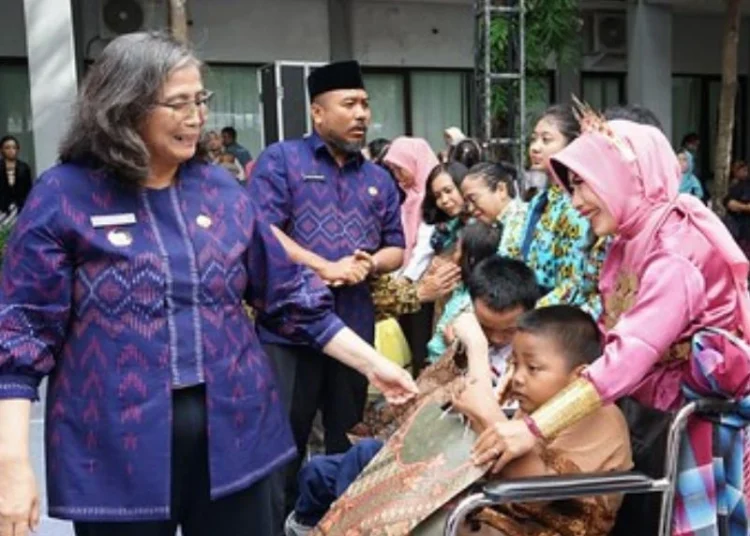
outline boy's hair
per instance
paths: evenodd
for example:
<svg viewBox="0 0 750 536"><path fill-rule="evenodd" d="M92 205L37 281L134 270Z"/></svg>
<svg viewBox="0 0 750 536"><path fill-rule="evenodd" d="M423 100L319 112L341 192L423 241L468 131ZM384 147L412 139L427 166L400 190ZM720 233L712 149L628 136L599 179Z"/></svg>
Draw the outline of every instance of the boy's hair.
<svg viewBox="0 0 750 536"><path fill-rule="evenodd" d="M533 309L541 294L534 272L522 262L497 255L493 255L477 264L472 271L466 282L472 301L482 300L491 310L498 312L520 307L527 311Z"/></svg>
<svg viewBox="0 0 750 536"><path fill-rule="evenodd" d="M502 227L495 225L491 225L478 221L473 221L462 228L459 233L461 253L460 264L462 275L462 280L465 281L469 279L475 267L484 260L496 255L502 235Z"/></svg>
<svg viewBox="0 0 750 536"><path fill-rule="evenodd" d="M518 331L552 339L565 357L571 370L578 366L590 364L602 355L602 344L600 332L592 317L578 308L568 305L554 305L533 310L527 312L520 317L517 324Z"/></svg>

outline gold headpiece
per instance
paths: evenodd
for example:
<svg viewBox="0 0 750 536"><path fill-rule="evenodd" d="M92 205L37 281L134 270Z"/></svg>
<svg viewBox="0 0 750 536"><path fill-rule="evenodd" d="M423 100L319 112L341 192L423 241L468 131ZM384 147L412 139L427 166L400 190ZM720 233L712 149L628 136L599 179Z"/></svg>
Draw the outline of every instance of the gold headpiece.
<svg viewBox="0 0 750 536"><path fill-rule="evenodd" d="M573 103L572 107L573 113L580 125L581 133L599 133L620 152L624 159L628 162L634 162L637 158L631 147L615 133L604 116L596 111L589 105L581 101L573 94L572 99Z"/></svg>

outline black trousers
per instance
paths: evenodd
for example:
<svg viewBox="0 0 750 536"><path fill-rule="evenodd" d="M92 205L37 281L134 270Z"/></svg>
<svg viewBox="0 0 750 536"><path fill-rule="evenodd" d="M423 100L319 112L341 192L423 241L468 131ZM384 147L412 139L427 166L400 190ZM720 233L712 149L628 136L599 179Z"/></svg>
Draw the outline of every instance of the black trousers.
<svg viewBox="0 0 750 536"><path fill-rule="evenodd" d="M171 472L171 505L172 519L167 521L98 523L79 522L74 524L76 536L174 536L179 525L184 536L208 536L223 535L252 536L271 533L271 493L268 479L259 482L247 489L215 501L210 501L210 486L208 462L207 420L205 388L200 386L173 392L173 426Z"/></svg>
<svg viewBox="0 0 750 536"><path fill-rule="evenodd" d="M367 379L356 371L323 354L308 347L285 345L263 345L276 370L283 398L288 397L290 421L295 441L300 454L295 462L291 463L285 470L285 512L292 509L297 496L297 475L305 455L307 443L317 411L321 409L325 436L325 447L328 454L343 453L352 445L345 434L362 419L367 396ZM295 378L290 382L289 376Z"/></svg>
<svg viewBox="0 0 750 536"><path fill-rule="evenodd" d="M423 304L420 310L414 313L400 316L398 320L401 327L408 342L412 356L412 372L415 378L427 364L427 345L434 332L433 328L434 306L432 303Z"/></svg>

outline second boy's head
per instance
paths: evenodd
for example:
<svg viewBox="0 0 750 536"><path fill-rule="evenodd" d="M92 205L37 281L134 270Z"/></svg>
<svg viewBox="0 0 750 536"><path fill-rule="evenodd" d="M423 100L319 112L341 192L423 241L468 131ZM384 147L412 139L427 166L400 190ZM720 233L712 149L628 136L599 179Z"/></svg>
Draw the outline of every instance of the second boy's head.
<svg viewBox="0 0 750 536"><path fill-rule="evenodd" d="M517 320L525 312L533 309L540 294L534 273L522 262L494 255L482 261L474 267L467 281L467 286L472 299L475 315L490 344L496 347L501 347L510 344L516 331Z"/></svg>
<svg viewBox="0 0 750 536"><path fill-rule="evenodd" d="M602 347L599 330L591 317L579 309L568 305L558 305L529 311L519 318L516 332L513 339L513 351L511 362L514 367L511 397L518 401L520 407L525 413L530 414L550 399L580 375L581 371L601 355Z"/></svg>

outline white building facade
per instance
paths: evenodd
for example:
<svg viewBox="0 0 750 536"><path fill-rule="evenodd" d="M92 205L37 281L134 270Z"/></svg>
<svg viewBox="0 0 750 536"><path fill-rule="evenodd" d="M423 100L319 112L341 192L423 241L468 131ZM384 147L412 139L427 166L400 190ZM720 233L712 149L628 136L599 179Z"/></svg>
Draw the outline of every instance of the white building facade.
<svg viewBox="0 0 750 536"><path fill-rule="evenodd" d="M439 149L444 128L452 125L471 131L470 107L474 56L474 0L187 0L191 40L208 67L206 85L217 93L210 126L217 129L230 124L239 130L240 141L256 155L263 147L257 76L259 66L276 61L326 62L332 59L355 58L362 63L373 103L374 121L371 137L391 137L405 133L425 137ZM705 141L700 160L706 173L712 159L720 90L721 50L724 28L724 2L717 0L582 0L585 24L582 62L579 68L550 69L548 75L549 101L564 100L573 92L599 107L632 101L653 108L676 144L686 132L696 131ZM143 28L160 29L166 26L166 0L3 0L0 29L0 135L11 134L21 139L22 155L40 171L55 161L57 143L66 123L77 82L85 67L117 32L116 24L106 24L106 10L141 9ZM743 20L739 51L740 92L738 100L736 158L745 158L750 151L747 77L750 72L750 21Z"/></svg>

